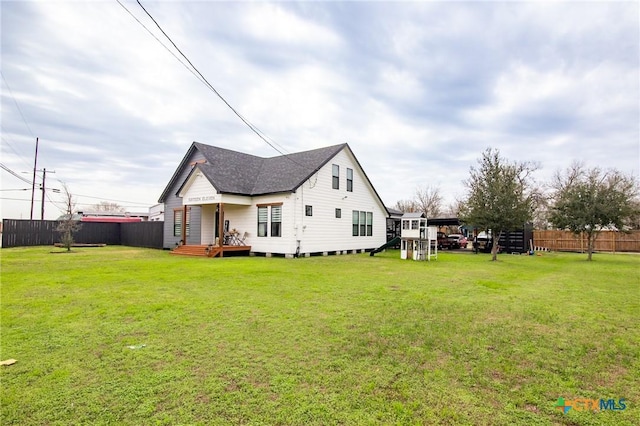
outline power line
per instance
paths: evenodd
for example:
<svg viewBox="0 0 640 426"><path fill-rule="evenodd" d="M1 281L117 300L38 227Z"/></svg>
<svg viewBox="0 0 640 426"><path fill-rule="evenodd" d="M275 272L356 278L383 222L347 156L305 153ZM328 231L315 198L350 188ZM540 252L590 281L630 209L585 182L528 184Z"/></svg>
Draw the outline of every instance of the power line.
<svg viewBox="0 0 640 426"><path fill-rule="evenodd" d="M73 195L79 197L83 197L87 198L96 199L103 201L108 201L124 203L128 205L134 205L140 201L133 202L133 201L118 200L92 196L77 194L74 193Z"/></svg>
<svg viewBox="0 0 640 426"><path fill-rule="evenodd" d="M26 201L31 202L31 199L26 199L14 198L4 197L0 197L0 199L5 200L22 201Z"/></svg>
<svg viewBox="0 0 640 426"><path fill-rule="evenodd" d="M46 197L49 201L49 202L53 204L60 210L64 211L65 209L64 203L63 205L62 203L62 207L56 202L52 200L48 193L45 193Z"/></svg>
<svg viewBox="0 0 640 426"><path fill-rule="evenodd" d="M91 196L80 194L73 194L74 196L95 199L103 201L108 201L124 203L129 206L136 207L147 207L149 206L138 205L139 201L121 200L111 199L100 197ZM32 186L32 182L25 178L21 176L8 167L2 163L0 163L0 168L6 171L15 177Z"/></svg>
<svg viewBox="0 0 640 426"><path fill-rule="evenodd" d="M0 200L24 201L32 202L30 201L32 200L28 199L14 198L8 197L0 197ZM59 203L60 202L53 201L47 193L46 198L49 200L44 202L50 203L56 205L56 207L60 208ZM127 205L127 207L137 207L146 208L149 206L137 205ZM76 205L85 206L90 206L93 204L85 203L75 203Z"/></svg>
<svg viewBox="0 0 640 426"><path fill-rule="evenodd" d="M21 160L22 161L30 168L32 168L31 167L25 159L12 145L5 136L6 135L2 135L1 139ZM0 126L4 133L7 133L3 126Z"/></svg>
<svg viewBox="0 0 640 426"><path fill-rule="evenodd" d="M192 68L200 77L204 81L208 88L214 92L236 116L238 116L248 127L275 150L283 155L285 155L268 141L255 129L253 125L246 120L208 81L174 42L167 34L155 19L142 4L139 0L136 0L139 5L147 15L180 54L189 64Z"/></svg>
<svg viewBox="0 0 640 426"><path fill-rule="evenodd" d="M202 74L166 33L155 19L146 9L139 0L136 0L139 5L147 15L180 54L189 64L198 75L203 83L217 96L241 121L259 137L272 148L280 154L299 166L304 167L304 166L293 159L289 157L288 153L283 152L275 146L275 142L271 143L265 136L263 132L245 118L228 102Z"/></svg>
<svg viewBox="0 0 640 426"><path fill-rule="evenodd" d="M17 101L13 95L12 91L7 81L4 76L4 74L0 70L0 74L8 89L11 97L13 100L25 124L31 136L34 137L33 133Z"/></svg>
<svg viewBox="0 0 640 426"><path fill-rule="evenodd" d="M124 200L110 199L102 197L89 196L87 195L73 193L72 195L76 197L81 197L99 200L104 201L116 202L125 204L125 205L133 207L148 207L148 205L139 205L139 200L137 201ZM89 205L88 203L84 203L84 205Z"/></svg>
<svg viewBox="0 0 640 426"><path fill-rule="evenodd" d="M0 164L0 168L1 168L11 174L17 178L30 185L34 184L33 183L33 182L21 176L15 172L5 165L1 163Z"/></svg>
<svg viewBox="0 0 640 426"><path fill-rule="evenodd" d="M190 68L173 52L150 30L122 3L118 0L115 1L139 24L161 45L179 62L192 74L201 82L206 85L206 83Z"/></svg>

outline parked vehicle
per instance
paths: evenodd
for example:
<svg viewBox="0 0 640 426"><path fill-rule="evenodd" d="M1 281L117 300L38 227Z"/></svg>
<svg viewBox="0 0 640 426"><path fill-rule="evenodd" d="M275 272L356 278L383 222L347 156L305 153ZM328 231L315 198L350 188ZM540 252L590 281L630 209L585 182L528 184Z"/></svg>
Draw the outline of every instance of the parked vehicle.
<svg viewBox="0 0 640 426"><path fill-rule="evenodd" d="M466 248L468 241L466 237L464 235L460 234L451 234L446 237L449 241L449 248L451 249L455 249Z"/></svg>
<svg viewBox="0 0 640 426"><path fill-rule="evenodd" d="M473 245L475 251L481 251L486 253L490 252L493 246L493 238L491 233L481 232L475 237Z"/></svg>
<svg viewBox="0 0 640 426"><path fill-rule="evenodd" d="M447 236L444 232L437 232L437 243L438 249L442 250L442 249L446 248L450 248L451 244L451 243Z"/></svg>

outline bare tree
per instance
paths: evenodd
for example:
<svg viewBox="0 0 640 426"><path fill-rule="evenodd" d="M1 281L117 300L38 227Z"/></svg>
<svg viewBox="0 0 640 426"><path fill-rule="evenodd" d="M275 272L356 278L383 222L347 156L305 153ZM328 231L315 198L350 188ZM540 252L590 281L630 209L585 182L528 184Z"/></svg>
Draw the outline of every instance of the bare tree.
<svg viewBox="0 0 640 426"><path fill-rule="evenodd" d="M551 228L551 224L549 220L551 209L549 195L542 191L542 189L533 192L534 208L532 214L532 224L534 229L542 230Z"/></svg>
<svg viewBox="0 0 640 426"><path fill-rule="evenodd" d="M446 208L444 214L448 216L455 217L459 217L461 213L464 209L465 201L458 198L456 198L453 202L449 203Z"/></svg>
<svg viewBox="0 0 640 426"><path fill-rule="evenodd" d="M430 185L424 185L426 186L417 187L415 194L415 202L422 213L424 213L427 218L439 217L442 212L442 202L443 200L438 187L434 187Z"/></svg>
<svg viewBox="0 0 640 426"><path fill-rule="evenodd" d="M394 206L394 209L398 210L404 213L412 213L418 211L419 209L415 201L413 200L398 200Z"/></svg>
<svg viewBox="0 0 640 426"><path fill-rule="evenodd" d="M105 212L124 213L125 209L118 204L114 202L100 201L100 202L91 206L91 210L95 212Z"/></svg>
<svg viewBox="0 0 640 426"><path fill-rule="evenodd" d="M62 183L63 188L64 206L63 215L56 229L61 235L61 243L69 252L74 242L73 236L75 232L79 230L81 226L79 221L75 220L74 215L76 208L76 204L74 198L69 189L66 183Z"/></svg>

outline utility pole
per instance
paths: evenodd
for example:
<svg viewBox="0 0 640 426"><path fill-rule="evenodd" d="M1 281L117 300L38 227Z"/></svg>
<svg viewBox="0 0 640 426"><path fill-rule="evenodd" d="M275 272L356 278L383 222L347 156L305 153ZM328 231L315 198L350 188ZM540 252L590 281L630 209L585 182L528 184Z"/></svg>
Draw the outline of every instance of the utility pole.
<svg viewBox="0 0 640 426"><path fill-rule="evenodd" d="M44 215L45 197L45 188L46 172L46 168L43 168L43 175L41 188L42 192L41 201L41 221L45 220L44 219Z"/></svg>
<svg viewBox="0 0 640 426"><path fill-rule="evenodd" d="M36 142L35 155L33 173L32 186L31 205L30 220L33 220L34 200L35 192L35 183L37 164L38 148L39 140L40 139L36 138Z"/></svg>
<svg viewBox="0 0 640 426"><path fill-rule="evenodd" d="M44 220L44 216L45 196L45 183L47 170L44 167L43 171L43 175L41 188L42 192L41 209L41 220ZM51 171L48 173L55 173L55 171Z"/></svg>

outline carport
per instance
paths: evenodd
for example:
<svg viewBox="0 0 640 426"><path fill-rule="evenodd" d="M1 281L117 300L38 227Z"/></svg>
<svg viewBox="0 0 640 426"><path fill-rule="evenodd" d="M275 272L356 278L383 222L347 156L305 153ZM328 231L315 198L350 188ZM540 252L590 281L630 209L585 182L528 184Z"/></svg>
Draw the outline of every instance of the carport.
<svg viewBox="0 0 640 426"><path fill-rule="evenodd" d="M460 222L459 218L455 217L450 217L452 218L427 218L427 226L435 226L439 227L444 226L460 226Z"/></svg>

